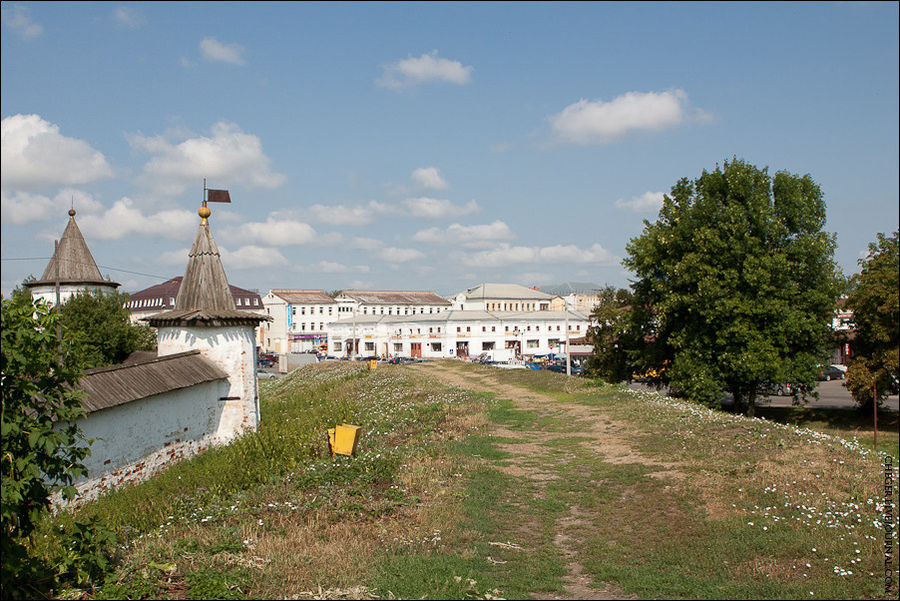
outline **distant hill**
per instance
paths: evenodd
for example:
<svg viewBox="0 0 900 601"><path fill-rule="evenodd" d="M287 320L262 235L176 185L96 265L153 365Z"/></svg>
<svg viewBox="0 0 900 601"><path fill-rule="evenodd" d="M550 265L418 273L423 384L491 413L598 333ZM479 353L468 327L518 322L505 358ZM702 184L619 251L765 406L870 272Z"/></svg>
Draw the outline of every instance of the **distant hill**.
<svg viewBox="0 0 900 601"><path fill-rule="evenodd" d="M560 284L543 286L539 287L539 291L549 294L556 295L567 295L572 293L595 294L597 290L603 288L600 285L588 282L565 282Z"/></svg>

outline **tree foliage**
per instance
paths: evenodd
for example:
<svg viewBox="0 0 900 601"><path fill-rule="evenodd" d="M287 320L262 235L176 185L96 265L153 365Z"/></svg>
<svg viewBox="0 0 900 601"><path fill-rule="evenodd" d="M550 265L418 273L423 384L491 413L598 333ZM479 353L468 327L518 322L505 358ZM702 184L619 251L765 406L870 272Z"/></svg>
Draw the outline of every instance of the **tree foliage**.
<svg viewBox="0 0 900 601"><path fill-rule="evenodd" d="M688 397L716 406L726 391L733 395L736 405L752 413L757 392L768 382L791 382L811 391L815 384L819 365L827 355L829 324L839 286L834 260L835 236L821 231L826 217L822 191L809 175L801 177L781 170L772 179L767 172L736 158L694 180L683 178L671 188L655 223L645 222L642 234L628 243L625 265L636 274L633 328L646 344L638 358L643 368L658 367L669 361L665 379Z"/></svg>
<svg viewBox="0 0 900 601"><path fill-rule="evenodd" d="M607 286L598 292L599 302L592 313L592 320L596 325L589 329L589 338L594 348L592 356L588 359L587 368L590 374L611 383L616 383L630 378L632 371L632 365L627 353L636 346L629 323L633 294L628 290Z"/></svg>
<svg viewBox="0 0 900 601"><path fill-rule="evenodd" d="M119 363L135 350L151 350L156 348L156 339L151 328L141 325L137 326L130 324L130 313L126 306L129 298L127 294L104 294L97 292L82 292L75 295L62 305L60 312L64 339L76 349L83 368L87 369Z"/></svg>
<svg viewBox="0 0 900 601"><path fill-rule="evenodd" d="M48 506L53 492L60 491L64 498L71 498L75 491L71 483L86 472L81 462L90 452L74 420L83 415L78 394L71 388L77 381L79 372L70 359L71 355L60 349L56 334L57 316L46 302L33 305L30 296L19 295L12 300L2 299L2 359L0 363L2 386L2 456L0 462L2 477L2 593L4 598L34 595L40 589L34 588L41 580L35 563L27 554L25 541Z"/></svg>
<svg viewBox="0 0 900 601"><path fill-rule="evenodd" d="M847 373L847 386L860 406L870 406L873 401L873 392L877 391L879 403L887 394L892 380L897 383L900 358L900 262L898 250L898 238L900 231L890 235L878 234L876 242L870 243L868 256L859 261L860 272L853 276L851 292L848 298L848 307L853 310L856 327L853 347L855 356Z"/></svg>

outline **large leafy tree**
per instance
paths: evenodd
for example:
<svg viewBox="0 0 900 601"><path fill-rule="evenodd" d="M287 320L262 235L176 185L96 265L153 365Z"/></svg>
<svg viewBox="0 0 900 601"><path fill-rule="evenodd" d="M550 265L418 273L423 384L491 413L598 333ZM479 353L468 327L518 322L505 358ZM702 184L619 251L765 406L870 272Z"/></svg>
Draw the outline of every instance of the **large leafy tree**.
<svg viewBox="0 0 900 601"><path fill-rule="evenodd" d="M853 344L855 355L847 374L847 385L857 402L864 407L871 406L876 390L879 402L886 396L892 383L896 383L900 375L897 368L900 361L900 274L900 254L898 250L899 231L890 235L878 234L876 242L870 243L868 256L859 261L861 271L853 276L847 305L853 310L856 326Z"/></svg>
<svg viewBox="0 0 900 601"><path fill-rule="evenodd" d="M592 320L596 325L589 329L589 338L595 349L587 364L589 373L608 382L614 383L629 379L633 370L627 352L635 346L629 322L629 316L631 311L632 293L628 290L608 286L598 291L599 302L592 312Z"/></svg>
<svg viewBox="0 0 900 601"><path fill-rule="evenodd" d="M30 295L17 295L13 300L2 299L2 358L0 362L0 379L2 383L2 455L0 459L2 479L2 534L0 541L2 559L2 597L33 597L48 585L38 565L26 552L25 542L50 502L51 495L59 489L67 499L74 495L73 480L86 472L81 462L90 452L74 421L83 414L77 393L72 389L80 372L70 359L71 354L60 348L56 335L56 315L46 303L33 304Z"/></svg>
<svg viewBox="0 0 900 601"><path fill-rule="evenodd" d="M129 298L127 294L102 294L98 292L82 292L72 297L60 307L60 316L64 339L78 349L78 355L85 369L115 364L121 362L134 350L155 350L156 340L152 330L146 326L135 326L130 323L130 314L126 306Z"/></svg>
<svg viewBox="0 0 900 601"><path fill-rule="evenodd" d="M829 322L840 286L834 262L835 236L822 231L826 217L822 191L812 178L781 171L771 178L767 172L736 158L694 180L680 179L665 198L656 223L645 222L642 234L628 243L625 265L636 274L634 324L646 346L639 357L652 368L668 363L665 379L687 396L715 406L727 391L732 394L737 406L753 414L756 395L769 382L793 382L810 391L814 387L819 365L827 355Z"/></svg>

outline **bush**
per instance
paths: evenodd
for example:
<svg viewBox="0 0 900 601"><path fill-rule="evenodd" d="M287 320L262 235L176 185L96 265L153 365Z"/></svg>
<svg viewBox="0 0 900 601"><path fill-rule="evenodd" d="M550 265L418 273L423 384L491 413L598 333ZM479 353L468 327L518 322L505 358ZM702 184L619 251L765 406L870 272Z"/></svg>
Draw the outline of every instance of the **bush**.
<svg viewBox="0 0 900 601"><path fill-rule="evenodd" d="M2 475L2 541L0 547L2 562L0 593L5 598L33 597L50 586L52 570L28 554L25 542L50 505L51 496L59 490L66 499L74 497L75 489L71 485L75 478L87 472L81 462L90 452L74 420L84 414L79 402L79 394L72 389L79 375L56 337L57 314L45 303L34 304L29 296L19 295L12 300L2 299L2 360L0 366L2 389L2 452L0 467Z"/></svg>

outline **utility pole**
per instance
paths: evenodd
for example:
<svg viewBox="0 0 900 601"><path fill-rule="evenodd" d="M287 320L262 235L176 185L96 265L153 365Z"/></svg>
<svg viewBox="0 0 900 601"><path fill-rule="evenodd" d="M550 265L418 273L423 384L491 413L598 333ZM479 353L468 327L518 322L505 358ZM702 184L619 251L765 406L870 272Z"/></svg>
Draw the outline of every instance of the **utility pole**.
<svg viewBox="0 0 900 601"><path fill-rule="evenodd" d="M55 296L56 302L55 309L57 316L57 324L56 331L58 340L61 345L62 336L61 321L59 320L61 299L60 290L60 267L59 263L61 258L58 254L58 240L54 240L54 257L56 258L55 279Z"/></svg>
<svg viewBox="0 0 900 601"><path fill-rule="evenodd" d="M357 353L356 328L356 316L357 306L354 300L353 314L352 337L351 345L352 344L351 360L355 361Z"/></svg>
<svg viewBox="0 0 900 601"><path fill-rule="evenodd" d="M564 297L565 307L565 319L566 341L566 372L567 376L571 376L570 348L569 331L569 318L568 301L568 297Z"/></svg>

